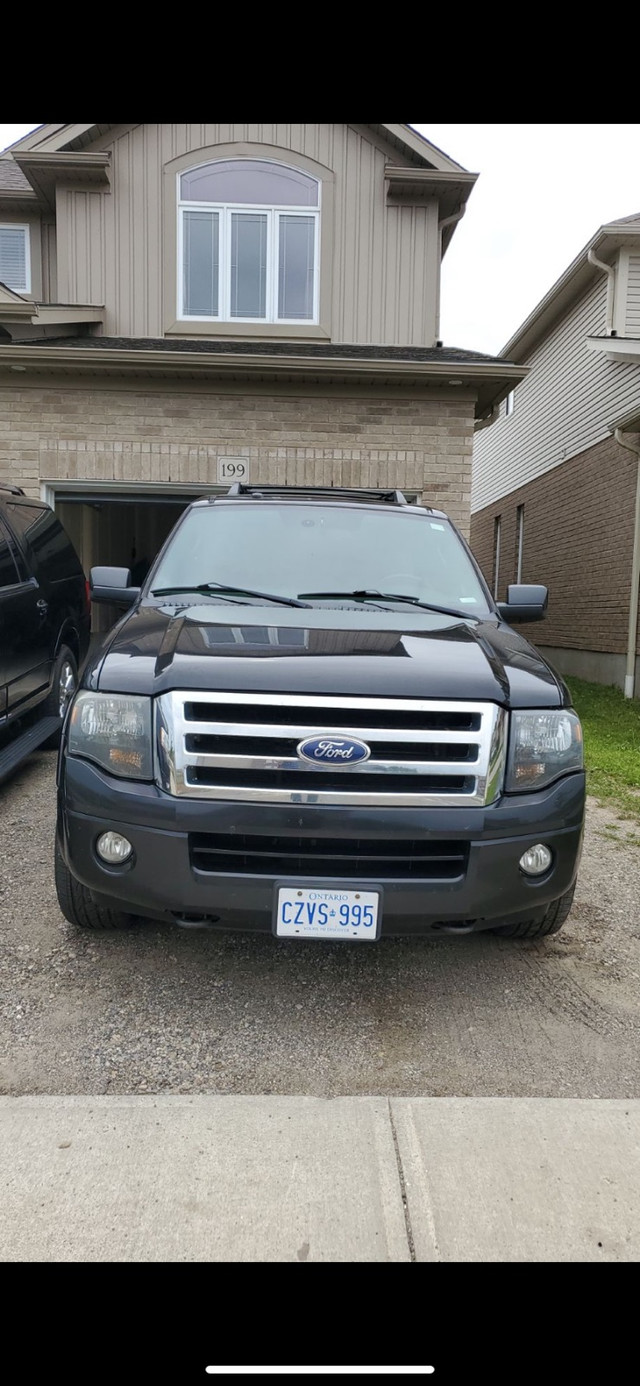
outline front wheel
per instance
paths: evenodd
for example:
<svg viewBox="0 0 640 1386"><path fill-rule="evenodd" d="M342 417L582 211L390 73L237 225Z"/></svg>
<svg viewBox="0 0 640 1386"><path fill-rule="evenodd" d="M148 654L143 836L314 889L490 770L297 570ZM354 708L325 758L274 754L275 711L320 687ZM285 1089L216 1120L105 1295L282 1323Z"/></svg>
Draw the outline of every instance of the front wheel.
<svg viewBox="0 0 640 1386"><path fill-rule="evenodd" d="M538 923L524 922L496 927L491 931L500 936L533 940L555 934L561 929L571 910L575 889L575 883L568 892L549 905L542 919Z"/></svg>
<svg viewBox="0 0 640 1386"><path fill-rule="evenodd" d="M58 652L54 666L51 690L41 708L42 716L58 717L62 726L69 704L78 686L78 672L76 660L70 648L63 645ZM44 744L44 749L54 749L59 745L61 729L55 732Z"/></svg>
<svg viewBox="0 0 640 1386"><path fill-rule="evenodd" d="M94 930L123 929L131 927L135 922L135 917L111 907L97 903L90 891L73 877L65 862L56 838L55 849L55 884L59 906L66 919L76 927Z"/></svg>

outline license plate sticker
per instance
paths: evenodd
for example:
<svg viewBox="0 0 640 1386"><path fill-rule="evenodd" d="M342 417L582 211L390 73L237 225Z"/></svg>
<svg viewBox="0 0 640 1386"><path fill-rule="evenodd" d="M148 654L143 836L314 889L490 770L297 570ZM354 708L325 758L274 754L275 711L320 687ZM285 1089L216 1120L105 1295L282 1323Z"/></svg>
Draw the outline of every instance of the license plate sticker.
<svg viewBox="0 0 640 1386"><path fill-rule="evenodd" d="M316 886L306 887L276 886L276 901L274 930L277 937L375 942L379 936L381 917L381 891L376 889L358 890Z"/></svg>

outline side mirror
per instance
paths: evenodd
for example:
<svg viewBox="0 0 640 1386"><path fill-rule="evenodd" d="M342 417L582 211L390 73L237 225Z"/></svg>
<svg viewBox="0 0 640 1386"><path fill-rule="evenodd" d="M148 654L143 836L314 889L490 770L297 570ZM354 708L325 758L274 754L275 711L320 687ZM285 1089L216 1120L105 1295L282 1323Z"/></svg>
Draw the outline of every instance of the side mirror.
<svg viewBox="0 0 640 1386"><path fill-rule="evenodd" d="M507 590L507 602L498 602L497 607L501 618L510 624L538 621L543 620L546 613L548 599L548 590L546 586L534 584L511 584Z"/></svg>
<svg viewBox="0 0 640 1386"><path fill-rule="evenodd" d="M90 579L90 595L92 602L101 603L109 603L128 607L133 605L139 596L140 588L130 586L131 574L128 568L105 566L91 568Z"/></svg>

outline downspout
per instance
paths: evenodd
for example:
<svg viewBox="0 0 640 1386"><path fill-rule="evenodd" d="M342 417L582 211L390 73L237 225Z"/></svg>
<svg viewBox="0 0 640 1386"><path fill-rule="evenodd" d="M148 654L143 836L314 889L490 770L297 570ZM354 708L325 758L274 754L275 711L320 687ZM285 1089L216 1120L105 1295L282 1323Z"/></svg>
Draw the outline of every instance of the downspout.
<svg viewBox="0 0 640 1386"><path fill-rule="evenodd" d="M613 323L614 317L615 273L614 267L598 259L592 248L588 252L588 261L593 265L606 273L608 277L605 331L607 336L614 335Z"/></svg>
<svg viewBox="0 0 640 1386"><path fill-rule="evenodd" d="M442 258L442 233L445 228L458 222L464 216L466 209L465 204L454 213L438 222L439 252L439 259L437 289L436 318L436 328L435 335L436 341L439 345L440 329L440 285Z"/></svg>
<svg viewBox="0 0 640 1386"><path fill-rule="evenodd" d="M616 427L614 431L615 440L619 445L635 454L638 460L637 472L631 579L627 652L624 692L626 698L633 698L635 689L635 675L637 630L639 606L640 562L640 447L632 444L624 439L621 429Z"/></svg>

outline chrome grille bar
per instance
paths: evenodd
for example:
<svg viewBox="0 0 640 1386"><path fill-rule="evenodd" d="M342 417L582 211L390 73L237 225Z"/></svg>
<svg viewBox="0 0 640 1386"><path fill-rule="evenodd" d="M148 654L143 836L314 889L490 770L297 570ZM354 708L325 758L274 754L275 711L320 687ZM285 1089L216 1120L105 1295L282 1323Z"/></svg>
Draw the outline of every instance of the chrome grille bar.
<svg viewBox="0 0 640 1386"><path fill-rule="evenodd" d="M501 789L506 745L506 714L497 704L412 699L354 698L185 691L164 693L157 701L157 781L165 790L178 797L241 802L401 807L478 805L494 801ZM303 739L320 735L358 737L371 747L371 759L345 769L310 764L296 756L296 745ZM223 706L226 714L235 707L237 720L221 719L219 711ZM436 749L448 746L460 758L448 759ZM215 739L214 749L197 746L211 737ZM277 744L281 752L269 755L269 740ZM406 717L406 730L397 725L399 713ZM397 726L385 728L385 713ZM389 753L389 742L397 747L397 757ZM376 728L364 724L375 714ZM379 743L387 743L383 754L375 751ZM402 760L400 753L404 745L410 757ZM468 720L469 730L461 729L460 720ZM389 792L390 776L394 776L394 792ZM302 722L299 714L308 712L308 722ZM226 737L234 746L224 747Z"/></svg>

